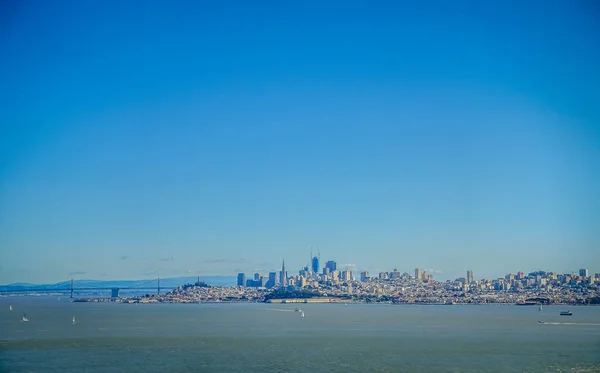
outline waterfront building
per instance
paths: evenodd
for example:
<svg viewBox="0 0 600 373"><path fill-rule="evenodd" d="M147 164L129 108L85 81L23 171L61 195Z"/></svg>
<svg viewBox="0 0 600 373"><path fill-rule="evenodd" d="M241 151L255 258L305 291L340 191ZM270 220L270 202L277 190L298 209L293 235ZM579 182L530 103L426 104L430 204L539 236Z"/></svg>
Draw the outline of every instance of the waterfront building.
<svg viewBox="0 0 600 373"><path fill-rule="evenodd" d="M588 277L588 269L580 269L579 272L579 276L586 277Z"/></svg>

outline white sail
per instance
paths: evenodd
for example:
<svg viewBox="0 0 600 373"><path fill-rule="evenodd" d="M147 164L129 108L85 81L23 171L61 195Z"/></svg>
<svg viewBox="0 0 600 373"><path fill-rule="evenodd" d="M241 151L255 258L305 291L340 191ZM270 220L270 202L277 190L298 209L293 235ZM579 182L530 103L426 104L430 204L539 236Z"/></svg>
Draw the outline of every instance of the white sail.
<svg viewBox="0 0 600 373"><path fill-rule="evenodd" d="M9 310L12 311L13 311L12 305L9 305Z"/></svg>
<svg viewBox="0 0 600 373"><path fill-rule="evenodd" d="M29 321L27 317L26 318L26 314L23 314L22 322L23 321L24 322L28 322Z"/></svg>
<svg viewBox="0 0 600 373"><path fill-rule="evenodd" d="M304 318L305 316L305 314L302 310L301 317Z"/></svg>
<svg viewBox="0 0 600 373"><path fill-rule="evenodd" d="M75 317L73 317L72 322L74 325L76 322Z"/></svg>

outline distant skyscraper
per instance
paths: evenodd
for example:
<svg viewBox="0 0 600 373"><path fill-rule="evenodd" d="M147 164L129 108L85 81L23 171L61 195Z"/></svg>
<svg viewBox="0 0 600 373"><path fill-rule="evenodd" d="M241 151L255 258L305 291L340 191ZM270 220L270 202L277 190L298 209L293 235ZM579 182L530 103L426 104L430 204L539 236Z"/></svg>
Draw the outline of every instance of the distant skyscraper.
<svg viewBox="0 0 600 373"><path fill-rule="evenodd" d="M415 279L420 280L422 279L422 269L420 268L416 268L415 271Z"/></svg>
<svg viewBox="0 0 600 373"><path fill-rule="evenodd" d="M524 279L524 273L520 271L518 273L517 271L516 278L516 279L520 280Z"/></svg>
<svg viewBox="0 0 600 373"><path fill-rule="evenodd" d="M351 281L352 279L352 271L351 273L350 269L346 269L346 270L342 272L342 281Z"/></svg>
<svg viewBox="0 0 600 373"><path fill-rule="evenodd" d="M259 281L261 276L260 273L255 273L254 276L254 281Z"/></svg>
<svg viewBox="0 0 600 373"><path fill-rule="evenodd" d="M395 268L394 271L389 273L389 278L394 279L400 279L401 275L397 268Z"/></svg>
<svg viewBox="0 0 600 373"><path fill-rule="evenodd" d="M330 273L336 270L337 269L337 265L335 261L327 261L326 264L326 268L329 268Z"/></svg>
<svg viewBox="0 0 600 373"><path fill-rule="evenodd" d="M285 262L283 259L282 265L282 269L280 275L280 282L283 287L286 287L287 285L287 274L285 268Z"/></svg>
<svg viewBox="0 0 600 373"><path fill-rule="evenodd" d="M365 271L361 273L361 282L368 282L370 278L369 277L369 272Z"/></svg>
<svg viewBox="0 0 600 373"><path fill-rule="evenodd" d="M579 272L579 276L588 277L588 269L580 269Z"/></svg>
<svg viewBox="0 0 600 373"><path fill-rule="evenodd" d="M243 273L239 273L237 277L237 285L240 286L246 286L246 275Z"/></svg>
<svg viewBox="0 0 600 373"><path fill-rule="evenodd" d="M312 272L315 273L319 273L319 258L316 256L312 258Z"/></svg>
<svg viewBox="0 0 600 373"><path fill-rule="evenodd" d="M266 287L269 288L275 287L277 284L277 273L275 272L270 272L269 275L268 280L266 284Z"/></svg>
<svg viewBox="0 0 600 373"><path fill-rule="evenodd" d="M332 272L331 273L331 279L334 281L338 281L340 278L340 271L336 270Z"/></svg>
<svg viewBox="0 0 600 373"><path fill-rule="evenodd" d="M473 272L472 270L468 270L467 273L467 283L472 283L474 280L473 276Z"/></svg>

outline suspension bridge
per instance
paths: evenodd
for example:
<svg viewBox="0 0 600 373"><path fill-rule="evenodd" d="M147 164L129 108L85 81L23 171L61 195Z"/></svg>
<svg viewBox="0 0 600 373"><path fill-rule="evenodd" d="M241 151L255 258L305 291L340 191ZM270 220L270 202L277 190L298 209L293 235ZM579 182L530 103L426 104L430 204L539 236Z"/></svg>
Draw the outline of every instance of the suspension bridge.
<svg viewBox="0 0 600 373"><path fill-rule="evenodd" d="M45 294L68 293L72 299L77 293L110 291L111 298L118 298L121 290L133 290L148 291L152 293L160 294L161 290L161 279L157 278L140 283L136 281L131 281L132 285L114 286L95 286L88 281L82 280L69 280L48 286L35 285L27 286L15 286L14 288L0 289L0 294L24 294L28 293ZM162 289L171 289L179 286L183 284L163 284Z"/></svg>

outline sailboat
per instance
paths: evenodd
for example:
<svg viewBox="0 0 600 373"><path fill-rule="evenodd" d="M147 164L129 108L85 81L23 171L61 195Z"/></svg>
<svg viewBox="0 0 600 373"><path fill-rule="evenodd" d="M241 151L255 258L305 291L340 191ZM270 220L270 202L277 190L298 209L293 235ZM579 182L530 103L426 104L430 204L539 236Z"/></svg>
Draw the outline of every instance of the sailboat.
<svg viewBox="0 0 600 373"><path fill-rule="evenodd" d="M543 309L542 304L540 304L539 307L538 311L542 311Z"/></svg>
<svg viewBox="0 0 600 373"><path fill-rule="evenodd" d="M301 318L305 318L305 314L303 310L301 313Z"/></svg>
<svg viewBox="0 0 600 373"><path fill-rule="evenodd" d="M9 305L9 310L12 311L13 311L12 305Z"/></svg>
<svg viewBox="0 0 600 373"><path fill-rule="evenodd" d="M72 322L72 324L75 324L76 322L75 317L73 317Z"/></svg>
<svg viewBox="0 0 600 373"><path fill-rule="evenodd" d="M25 313L24 312L22 319L23 322L29 322L29 319L27 318Z"/></svg>

